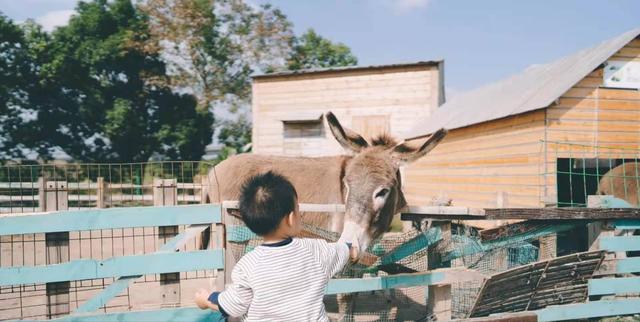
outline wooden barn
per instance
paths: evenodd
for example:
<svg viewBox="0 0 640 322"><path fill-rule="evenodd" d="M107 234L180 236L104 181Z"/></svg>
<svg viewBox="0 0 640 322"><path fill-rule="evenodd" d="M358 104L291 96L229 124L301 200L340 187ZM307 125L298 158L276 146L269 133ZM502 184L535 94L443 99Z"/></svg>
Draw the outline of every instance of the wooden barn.
<svg viewBox="0 0 640 322"><path fill-rule="evenodd" d="M318 156L339 154L343 151L331 135L323 119L323 112L332 111L347 126L361 133L366 137L384 132L398 135L405 132L412 127L417 118L426 118L444 102L443 69L444 61L429 61L406 64L376 66L333 68L269 74L253 77L253 129L252 140L254 153L295 156Z"/></svg>
<svg viewBox="0 0 640 322"><path fill-rule="evenodd" d="M581 206L585 204L585 196L595 194L599 177L615 165L637 159L640 146L640 38L640 28L623 34L593 47L544 65L533 65L521 73L461 95L442 105L435 112L419 121L404 137L418 142L442 126L450 130L448 137L432 152L407 168L405 175L405 190L410 204L427 204L435 197L451 198L454 205L473 207L512 207Z"/></svg>

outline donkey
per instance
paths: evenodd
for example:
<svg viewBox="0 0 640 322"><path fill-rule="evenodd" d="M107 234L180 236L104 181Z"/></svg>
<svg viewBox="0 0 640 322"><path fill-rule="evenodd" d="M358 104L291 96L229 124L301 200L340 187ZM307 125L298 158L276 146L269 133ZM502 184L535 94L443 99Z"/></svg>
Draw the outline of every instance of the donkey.
<svg viewBox="0 0 640 322"><path fill-rule="evenodd" d="M342 126L333 113L329 112L325 116L332 133L341 146L354 154L325 157L289 157L248 154L240 154L223 161L211 170L208 175L208 200L215 203L227 200L238 200L240 187L246 179L254 175L271 170L286 176L297 189L299 203L345 203L345 214L332 214L328 216L306 216L303 221L338 232L344 231L343 237L357 244L364 251L373 240L389 229L393 216L407 205L401 187L399 167L404 164L412 162L422 157L438 145L448 132L443 129L436 131L423 145L415 147L398 142L386 135L372 139L370 143L357 133Z"/></svg>

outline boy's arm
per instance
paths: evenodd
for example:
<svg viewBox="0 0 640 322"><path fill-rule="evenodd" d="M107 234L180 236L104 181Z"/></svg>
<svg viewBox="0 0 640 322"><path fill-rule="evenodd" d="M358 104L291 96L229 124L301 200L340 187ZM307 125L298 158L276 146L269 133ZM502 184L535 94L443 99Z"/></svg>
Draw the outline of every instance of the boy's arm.
<svg viewBox="0 0 640 322"><path fill-rule="evenodd" d="M323 240L317 240L317 246L319 249L319 259L323 262L327 270L327 273L330 279L331 278L342 270L349 260L350 256L350 250L349 246L345 243L340 241L336 243L328 243Z"/></svg>
<svg viewBox="0 0 640 322"><path fill-rule="evenodd" d="M250 286L248 276L240 261L234 268L232 274L232 284L228 285L224 291L218 294L213 293L209 299L213 304L212 297L216 301L220 311L225 314L235 317L243 316L247 312L253 297L253 292Z"/></svg>

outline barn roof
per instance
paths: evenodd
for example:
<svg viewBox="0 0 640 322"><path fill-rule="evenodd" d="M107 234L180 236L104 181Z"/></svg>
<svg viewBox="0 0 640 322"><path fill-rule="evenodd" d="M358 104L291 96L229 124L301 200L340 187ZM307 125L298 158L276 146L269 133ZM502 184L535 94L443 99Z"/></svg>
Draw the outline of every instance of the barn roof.
<svg viewBox="0 0 640 322"><path fill-rule="evenodd" d="M440 128L455 129L548 107L553 102L627 44L640 34L640 28L627 32L593 47L589 48L547 64L530 66L521 73L457 96L450 101L442 105L427 118L418 122L416 126L403 137L407 139L419 138L431 134Z"/></svg>
<svg viewBox="0 0 640 322"><path fill-rule="evenodd" d="M445 61L441 60L430 60L428 61L421 61L415 62L394 64L378 65L356 66L331 67L327 68L316 68L297 70L291 70L262 74L253 75L252 79L261 79L287 76L302 75L348 71L380 70L385 69L418 67L431 66L439 66Z"/></svg>

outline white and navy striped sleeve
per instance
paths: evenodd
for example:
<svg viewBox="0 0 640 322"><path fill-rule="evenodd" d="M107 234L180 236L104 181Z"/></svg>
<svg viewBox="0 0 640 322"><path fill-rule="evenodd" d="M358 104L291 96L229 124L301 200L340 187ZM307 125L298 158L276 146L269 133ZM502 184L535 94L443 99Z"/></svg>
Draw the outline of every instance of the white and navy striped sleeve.
<svg viewBox="0 0 640 322"><path fill-rule="evenodd" d="M349 259L349 248L346 243L341 242L333 243L328 243L323 240L317 240L315 244L317 248L320 261L323 262L326 271L329 278L333 277L335 275L341 271L347 263Z"/></svg>
<svg viewBox="0 0 640 322"><path fill-rule="evenodd" d="M232 272L232 283L224 291L219 294L218 301L219 305L225 313L233 317L239 317L244 315L247 313L253 297L253 291L250 285L248 273L244 267L239 262L234 268Z"/></svg>

